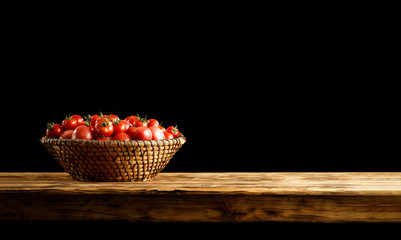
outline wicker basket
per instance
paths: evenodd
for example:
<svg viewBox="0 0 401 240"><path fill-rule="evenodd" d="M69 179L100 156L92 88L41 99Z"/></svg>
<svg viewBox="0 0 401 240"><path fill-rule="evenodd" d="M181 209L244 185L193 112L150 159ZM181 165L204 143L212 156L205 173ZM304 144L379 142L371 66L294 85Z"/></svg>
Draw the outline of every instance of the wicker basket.
<svg viewBox="0 0 401 240"><path fill-rule="evenodd" d="M40 140L49 152L58 162L74 179L82 181L144 181L153 179L159 172L163 170L173 156L186 141L184 135L177 138L166 140L141 140L119 141L114 140L110 141L81 140L59 139L43 137Z"/></svg>

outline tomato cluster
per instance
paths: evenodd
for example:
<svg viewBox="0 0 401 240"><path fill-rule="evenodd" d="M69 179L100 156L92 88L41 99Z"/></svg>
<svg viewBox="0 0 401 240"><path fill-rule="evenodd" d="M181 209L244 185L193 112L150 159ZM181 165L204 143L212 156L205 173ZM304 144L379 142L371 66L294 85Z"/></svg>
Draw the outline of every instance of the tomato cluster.
<svg viewBox="0 0 401 240"><path fill-rule="evenodd" d="M181 135L176 126L171 126L166 129L160 125L156 119L150 119L142 118L138 115L131 115L122 120L114 114L106 115L99 113L99 115L86 115L84 118L79 115L69 115L63 120L61 124L49 123L47 125L46 135L48 138L71 139L96 140L101 140L105 141L110 140L150 140L173 139Z"/></svg>

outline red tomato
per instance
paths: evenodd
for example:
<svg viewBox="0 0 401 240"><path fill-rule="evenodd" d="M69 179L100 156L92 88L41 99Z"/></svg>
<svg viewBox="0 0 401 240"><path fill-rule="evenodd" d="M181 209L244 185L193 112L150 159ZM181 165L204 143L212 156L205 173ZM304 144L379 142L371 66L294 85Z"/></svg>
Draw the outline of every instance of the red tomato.
<svg viewBox="0 0 401 240"><path fill-rule="evenodd" d="M97 136L96 131L94 126L88 125L90 126L86 125L87 126L89 127L93 135L93 139L95 139Z"/></svg>
<svg viewBox="0 0 401 240"><path fill-rule="evenodd" d="M143 118L138 115L134 116L129 116L124 120L120 120L115 114L104 115L99 112L99 115L92 115L87 114L83 119L80 115L69 115L63 120L61 124L48 123L46 132L46 136L50 138L70 139L101 140L110 140L112 136L116 140L150 140L171 139L179 137L181 135L176 126L171 126L166 129L155 119L151 119L147 120L147 117Z"/></svg>
<svg viewBox="0 0 401 240"><path fill-rule="evenodd" d="M71 139L72 137L72 133L73 135L74 130L67 130L62 133L61 134L59 137L59 139Z"/></svg>
<svg viewBox="0 0 401 240"><path fill-rule="evenodd" d="M46 137L51 138L57 138L61 135L62 131L61 125L60 124L48 123L47 124Z"/></svg>
<svg viewBox="0 0 401 240"><path fill-rule="evenodd" d="M81 125L76 128L73 133L71 139L78 139L89 140L93 140L93 134L89 126Z"/></svg>
<svg viewBox="0 0 401 240"><path fill-rule="evenodd" d="M152 134L152 140L158 140L165 139L165 137L162 130L160 130L158 126L152 126L148 128L151 130Z"/></svg>
<svg viewBox="0 0 401 240"><path fill-rule="evenodd" d="M126 126L128 130L131 126L131 123L128 121L124 120L120 120L120 122L123 122Z"/></svg>
<svg viewBox="0 0 401 240"><path fill-rule="evenodd" d="M124 133L119 133L113 137L112 140L125 140L123 141L131 140L130 136L128 134Z"/></svg>
<svg viewBox="0 0 401 240"><path fill-rule="evenodd" d="M134 129L131 138L134 140L151 140L152 138L152 134L151 130L147 127L143 126L142 127L138 127Z"/></svg>
<svg viewBox="0 0 401 240"><path fill-rule="evenodd" d="M96 122L101 118L99 115L92 115L90 121L91 126L95 126Z"/></svg>
<svg viewBox="0 0 401 240"><path fill-rule="evenodd" d="M159 122L155 119L149 119L148 122L148 127L157 126L158 127L159 126Z"/></svg>
<svg viewBox="0 0 401 240"><path fill-rule="evenodd" d="M125 133L129 135L131 139L134 139L135 134L134 136L134 134L136 127L132 127L128 128L128 129Z"/></svg>
<svg viewBox="0 0 401 240"><path fill-rule="evenodd" d="M129 121L131 125L135 125L134 124L137 119L137 116L134 116L132 115L124 119L127 121Z"/></svg>
<svg viewBox="0 0 401 240"><path fill-rule="evenodd" d="M148 125L147 120L143 119L137 119L133 125L133 126L138 127L143 127L141 126L147 127Z"/></svg>
<svg viewBox="0 0 401 240"><path fill-rule="evenodd" d="M121 119L117 118L119 117L113 114L109 114L111 115L105 115L102 117L110 119L112 121L118 121Z"/></svg>
<svg viewBox="0 0 401 240"><path fill-rule="evenodd" d="M127 121L122 120L120 121L113 121L114 126L113 127L113 136L114 136L120 133L125 133L128 129L127 124L125 122Z"/></svg>
<svg viewBox="0 0 401 240"><path fill-rule="evenodd" d="M79 115L72 115L71 118L73 118L77 120L77 125L80 126L81 125L85 125L85 122L83 118Z"/></svg>
<svg viewBox="0 0 401 240"><path fill-rule="evenodd" d="M95 121L97 122L102 120L106 120L106 119L111 121L112 122L121 120L115 115L111 114L112 115L102 115Z"/></svg>
<svg viewBox="0 0 401 240"><path fill-rule="evenodd" d="M166 131L171 133L174 137L175 138L177 138L179 136L179 132L177 126L173 127L175 126L172 126L168 127Z"/></svg>
<svg viewBox="0 0 401 240"><path fill-rule="evenodd" d="M95 127L96 134L100 136L108 137L112 135L113 133L113 122L108 119L100 119L100 120L96 122Z"/></svg>
<svg viewBox="0 0 401 240"><path fill-rule="evenodd" d="M74 118L70 117L72 116L67 116L66 119L63 120L61 126L63 131L70 130L74 130L78 125L78 121Z"/></svg>
<svg viewBox="0 0 401 240"><path fill-rule="evenodd" d="M174 137L170 132L164 131L163 134L164 132L165 139L174 139Z"/></svg>

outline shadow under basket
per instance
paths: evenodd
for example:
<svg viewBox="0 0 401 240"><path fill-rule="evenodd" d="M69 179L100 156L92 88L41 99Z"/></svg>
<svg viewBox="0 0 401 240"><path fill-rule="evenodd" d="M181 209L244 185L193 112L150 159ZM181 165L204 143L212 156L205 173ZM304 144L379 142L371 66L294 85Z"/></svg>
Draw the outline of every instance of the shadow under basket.
<svg viewBox="0 0 401 240"><path fill-rule="evenodd" d="M40 140L49 152L58 162L74 179L82 181L145 181L153 179L159 172L163 170L173 156L182 146L187 141L183 135L177 138L165 140L141 140L119 141L115 140L107 141L59 139L43 137Z"/></svg>

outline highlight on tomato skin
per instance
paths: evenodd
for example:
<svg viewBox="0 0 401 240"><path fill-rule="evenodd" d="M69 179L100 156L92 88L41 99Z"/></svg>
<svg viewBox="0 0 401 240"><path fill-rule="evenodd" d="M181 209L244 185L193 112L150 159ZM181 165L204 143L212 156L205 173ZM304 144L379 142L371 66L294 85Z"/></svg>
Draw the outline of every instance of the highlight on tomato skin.
<svg viewBox="0 0 401 240"><path fill-rule="evenodd" d="M151 130L147 127L146 126L142 126L134 129L132 134L131 136L132 140L152 140L152 134Z"/></svg>
<svg viewBox="0 0 401 240"><path fill-rule="evenodd" d="M165 136L161 129L157 126L152 126L148 128L151 130L152 136L152 140L158 140L165 139Z"/></svg>
<svg viewBox="0 0 401 240"><path fill-rule="evenodd" d="M72 139L92 140L93 140L93 133L90 127L89 127L85 125L80 125L74 130L72 135L71 138Z"/></svg>
<svg viewBox="0 0 401 240"><path fill-rule="evenodd" d="M167 129L161 125L162 121L152 118L142 117L137 114L136 115L132 114L124 118L120 118L114 114L105 115L100 112L97 114L92 115L88 114L81 116L77 114L67 114L61 123L47 123L46 133L46 137L50 138L69 139L94 140L99 141L106 141L115 140L119 141L140 140L154 140L173 139L179 137L181 134L176 125L167 127Z"/></svg>
<svg viewBox="0 0 401 240"><path fill-rule="evenodd" d="M52 123L47 123L46 137L51 138L57 138L61 135L62 131L62 128L60 124L55 124L54 122Z"/></svg>
<svg viewBox="0 0 401 240"><path fill-rule="evenodd" d="M174 137L170 132L164 131L163 133L165 137L165 139L174 139Z"/></svg>
<svg viewBox="0 0 401 240"><path fill-rule="evenodd" d="M175 137L173 138L177 138L178 137L180 133L177 127L178 126L171 126L169 127L168 127L166 131L170 133Z"/></svg>
<svg viewBox="0 0 401 240"><path fill-rule="evenodd" d="M71 117L71 115L67 116L66 117L63 121L62 120L61 127L63 131L70 130L75 130L75 129L78 125L78 121L74 118Z"/></svg>
<svg viewBox="0 0 401 240"><path fill-rule="evenodd" d="M112 135L114 127L113 126L113 122L109 119L111 118L102 119L102 118L98 120L95 125L95 132L97 135L101 135L105 137L108 137Z"/></svg>

